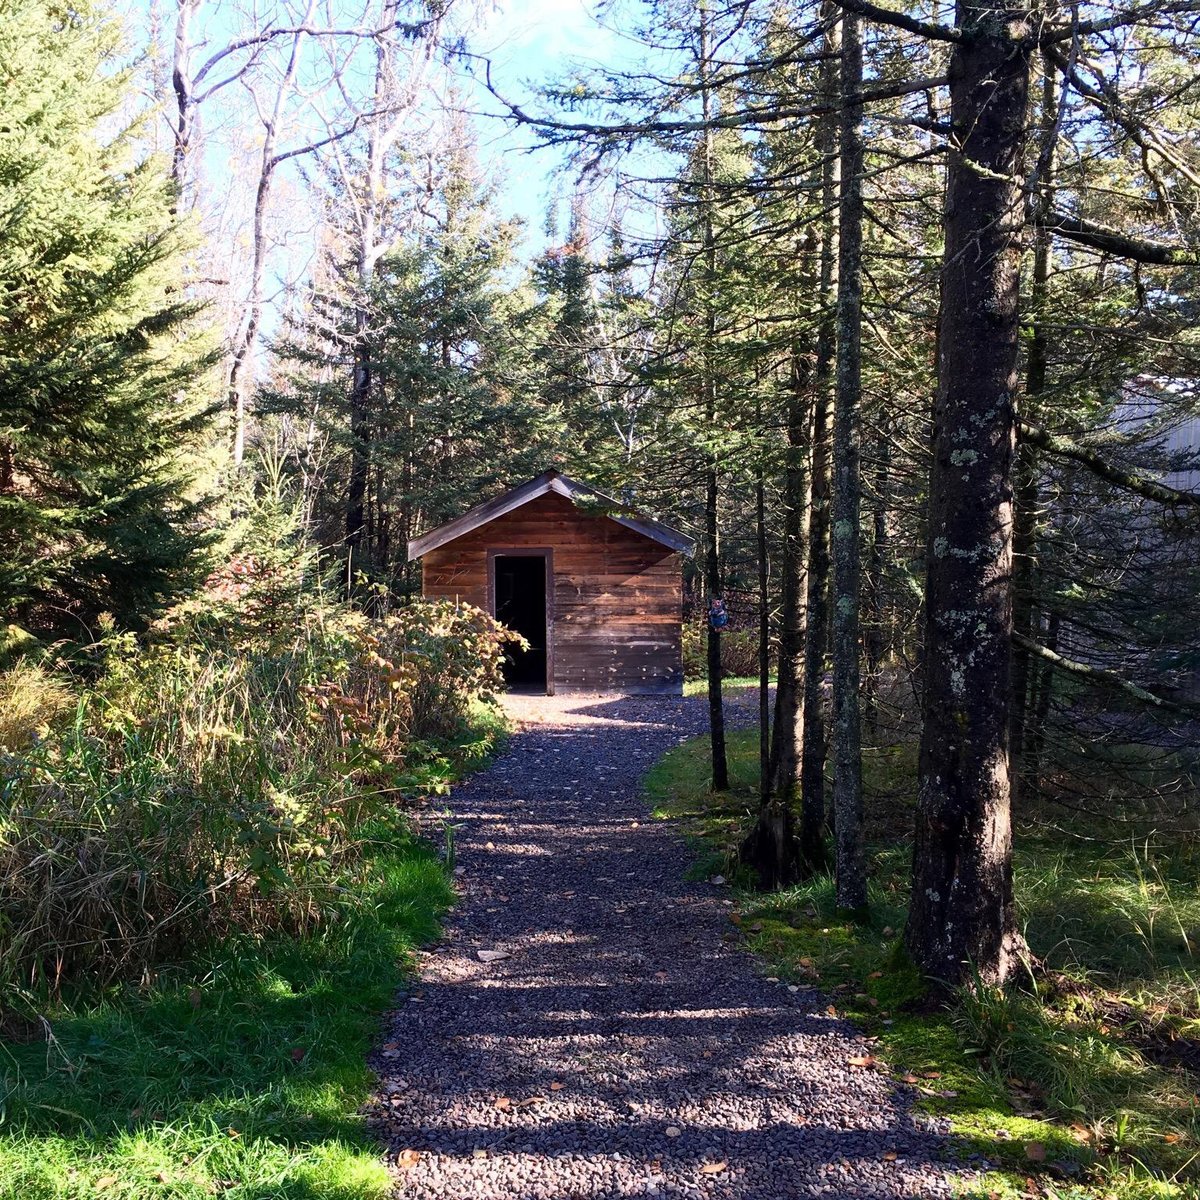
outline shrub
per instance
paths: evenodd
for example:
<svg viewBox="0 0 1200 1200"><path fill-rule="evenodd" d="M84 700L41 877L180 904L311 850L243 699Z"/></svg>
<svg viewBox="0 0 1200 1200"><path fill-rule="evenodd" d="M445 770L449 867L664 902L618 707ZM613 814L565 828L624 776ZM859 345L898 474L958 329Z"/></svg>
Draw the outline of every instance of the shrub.
<svg viewBox="0 0 1200 1200"><path fill-rule="evenodd" d="M723 678L758 676L758 629L724 629L721 640ZM707 678L707 620L703 618L685 623L683 630L682 652L685 678L691 680Z"/></svg>
<svg viewBox="0 0 1200 1200"><path fill-rule="evenodd" d="M14 730L46 725L70 700L75 720L36 743L9 744L0 796L0 987L50 989L85 974L95 983L140 976L198 939L281 928L300 933L336 918L353 899L335 881L361 850L362 832L372 818L396 819L390 788L422 739L447 737L461 727L468 705L496 687L505 634L485 613L447 603L421 603L377 622L313 593L292 596L273 608L267 629L259 619L259 590L251 588L226 606L197 604L171 615L148 646L111 630L91 654L88 686L44 674L22 667L4 677L8 691L26 698L3 709Z"/></svg>

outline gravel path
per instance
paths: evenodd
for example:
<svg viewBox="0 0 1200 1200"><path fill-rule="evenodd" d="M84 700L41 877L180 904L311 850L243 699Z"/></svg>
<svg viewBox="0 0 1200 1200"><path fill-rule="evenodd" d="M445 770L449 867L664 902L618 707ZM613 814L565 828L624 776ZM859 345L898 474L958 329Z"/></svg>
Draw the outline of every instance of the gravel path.
<svg viewBox="0 0 1200 1200"><path fill-rule="evenodd" d="M852 1026L826 1014L826 997L764 980L751 958L730 942L729 901L724 887L683 881L690 854L668 824L648 821L638 782L665 750L703 729L704 705L682 699L512 699L523 729L497 763L453 792L462 897L441 945L425 957L422 982L389 1018L384 1045L372 1061L381 1081L371 1117L396 1163L398 1197L566 1200L644 1196L784 1200L795 1197L943 1197L952 1193L944 1135L935 1123L909 1116L886 1077L847 1064L867 1050ZM503 951L508 957L480 962L479 952Z"/></svg>

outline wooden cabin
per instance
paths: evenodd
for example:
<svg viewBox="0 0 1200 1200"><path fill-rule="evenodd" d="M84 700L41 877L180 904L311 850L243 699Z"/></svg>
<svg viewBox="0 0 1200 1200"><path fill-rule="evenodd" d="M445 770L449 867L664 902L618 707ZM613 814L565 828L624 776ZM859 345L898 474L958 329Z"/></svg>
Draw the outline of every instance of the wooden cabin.
<svg viewBox="0 0 1200 1200"><path fill-rule="evenodd" d="M682 560L694 547L689 538L552 469L408 543L408 558L421 560L423 596L458 600L481 607L526 639L530 649L511 653L505 663L505 678L514 689L551 693L681 693Z"/></svg>

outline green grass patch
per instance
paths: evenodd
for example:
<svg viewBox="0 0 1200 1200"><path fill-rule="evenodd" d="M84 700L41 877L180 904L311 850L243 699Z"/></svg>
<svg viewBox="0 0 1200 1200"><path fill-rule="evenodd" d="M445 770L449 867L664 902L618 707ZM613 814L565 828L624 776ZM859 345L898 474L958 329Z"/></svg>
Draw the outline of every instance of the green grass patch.
<svg viewBox="0 0 1200 1200"><path fill-rule="evenodd" d="M759 682L758 678L753 676L732 676L723 679L723 690L757 687ZM687 696L701 696L707 694L707 678L702 678L685 679L683 694Z"/></svg>
<svg viewBox="0 0 1200 1200"><path fill-rule="evenodd" d="M95 1197L260 1200L367 1200L389 1194L390 1180L358 1114L372 1083L365 1061L383 1013L411 966L414 947L434 938L453 894L444 861L432 846L414 837L404 816L362 828L363 853L339 882L346 898L337 918L306 938L236 939L197 950L193 959L164 968L142 987L125 985L87 996L78 988L36 1019L11 1019L0 1043L0 1200L71 1200ZM441 783L482 762L502 730L495 716L481 709L470 734L413 762L404 788Z"/></svg>
<svg viewBox="0 0 1200 1200"><path fill-rule="evenodd" d="M785 892L762 896L742 887L734 917L768 975L824 988L837 1008L876 1038L876 1066L916 1089L918 1107L948 1117L964 1156L981 1155L997 1166L969 1194L975 1196L1113 1197L1119 1200L1179 1200L1200 1195L1200 1014L1193 950L1200 947L1200 866L1186 853L1072 840L1063 834L1018 835L1016 886L1026 937L1049 970L1021 988L963 994L953 1009L932 1008L899 943L905 916L915 762L911 745L870 750L863 761L866 801L873 832L870 922L849 924L836 915L832 880L821 876ZM756 807L757 729L730 734L731 791L712 794L707 738L697 738L670 751L648 775L647 792L657 816L677 820L697 846L698 870L741 880L732 858Z"/></svg>

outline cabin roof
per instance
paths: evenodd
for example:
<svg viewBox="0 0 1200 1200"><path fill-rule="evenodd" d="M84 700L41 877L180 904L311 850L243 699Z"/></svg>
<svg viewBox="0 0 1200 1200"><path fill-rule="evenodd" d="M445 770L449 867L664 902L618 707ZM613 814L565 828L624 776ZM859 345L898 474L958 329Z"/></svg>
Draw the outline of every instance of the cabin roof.
<svg viewBox="0 0 1200 1200"><path fill-rule="evenodd" d="M574 502L589 501L612 506L612 510L600 514L670 549L688 554L694 550L694 541L681 532L651 518L631 512L617 500L552 469L503 494L476 506L460 516L408 542L408 557L411 561L511 512L537 498L553 492Z"/></svg>

